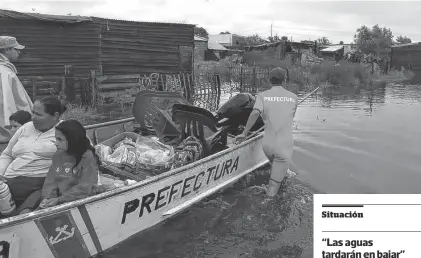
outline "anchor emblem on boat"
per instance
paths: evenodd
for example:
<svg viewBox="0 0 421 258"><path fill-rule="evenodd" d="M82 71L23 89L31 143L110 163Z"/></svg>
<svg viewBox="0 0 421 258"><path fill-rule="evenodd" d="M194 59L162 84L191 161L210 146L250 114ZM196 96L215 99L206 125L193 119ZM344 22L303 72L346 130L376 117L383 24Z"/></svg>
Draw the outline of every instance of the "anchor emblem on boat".
<svg viewBox="0 0 421 258"><path fill-rule="evenodd" d="M51 244L56 244L69 238L73 237L73 236L75 232L75 228L73 226L69 232L65 230L68 228L68 225L64 225L63 227L58 227L54 230L58 233L54 239L51 235L49 239L49 240Z"/></svg>

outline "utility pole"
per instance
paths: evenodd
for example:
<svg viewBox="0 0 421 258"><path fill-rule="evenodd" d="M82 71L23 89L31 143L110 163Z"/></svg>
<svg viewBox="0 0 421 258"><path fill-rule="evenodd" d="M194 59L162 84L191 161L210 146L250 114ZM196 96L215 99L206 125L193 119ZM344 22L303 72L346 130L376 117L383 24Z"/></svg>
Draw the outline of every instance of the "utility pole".
<svg viewBox="0 0 421 258"><path fill-rule="evenodd" d="M270 29L271 33L271 40L272 38L272 32L273 24L271 22L271 31Z"/></svg>

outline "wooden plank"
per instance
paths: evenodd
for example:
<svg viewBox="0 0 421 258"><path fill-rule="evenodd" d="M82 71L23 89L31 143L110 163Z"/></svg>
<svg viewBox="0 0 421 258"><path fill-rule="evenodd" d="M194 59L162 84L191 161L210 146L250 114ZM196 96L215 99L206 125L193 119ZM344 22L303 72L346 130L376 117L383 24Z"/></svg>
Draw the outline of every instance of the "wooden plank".
<svg viewBox="0 0 421 258"><path fill-rule="evenodd" d="M98 87L100 90L109 89L115 89L122 90L129 89L135 87L139 87L139 88L143 85L139 82L137 83L117 83L103 84L99 84Z"/></svg>
<svg viewBox="0 0 421 258"><path fill-rule="evenodd" d="M130 74L128 75L104 75L98 76L97 75L96 80L100 83L106 80L114 80L131 79L140 79L141 77L141 75L139 74Z"/></svg>
<svg viewBox="0 0 421 258"><path fill-rule="evenodd" d="M105 98L111 98L109 97L113 98L118 97L120 93L121 95L122 91L111 91L109 92L101 92L100 95Z"/></svg>

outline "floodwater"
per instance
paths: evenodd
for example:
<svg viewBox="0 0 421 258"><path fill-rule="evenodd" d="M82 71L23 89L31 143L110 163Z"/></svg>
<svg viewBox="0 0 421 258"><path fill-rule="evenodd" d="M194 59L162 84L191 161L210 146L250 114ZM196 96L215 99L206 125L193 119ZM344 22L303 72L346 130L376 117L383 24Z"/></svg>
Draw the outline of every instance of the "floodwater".
<svg viewBox="0 0 421 258"><path fill-rule="evenodd" d="M312 193L421 193L421 86L413 85L388 85L377 89L367 90L350 89L334 90L325 90L309 99L300 106L296 116L295 143L296 147L291 168L297 175L292 174L285 180L279 195L275 200L267 202L260 186L268 181L268 168L261 169L240 182L234 188L211 197L183 214L158 227L131 238L102 256L108 258L230 258L251 257L255 258L296 257L313 257L312 248ZM303 91L300 96L307 94Z"/></svg>

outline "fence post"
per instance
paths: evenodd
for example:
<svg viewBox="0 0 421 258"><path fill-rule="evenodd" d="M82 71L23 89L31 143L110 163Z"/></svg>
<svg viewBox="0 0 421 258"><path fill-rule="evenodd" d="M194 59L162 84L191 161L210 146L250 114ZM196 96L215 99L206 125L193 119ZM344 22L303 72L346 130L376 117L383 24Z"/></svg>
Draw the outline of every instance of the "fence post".
<svg viewBox="0 0 421 258"><path fill-rule="evenodd" d="M91 104L93 107L96 103L97 101L97 97L96 80L96 74L95 70L91 70L90 82L91 94L92 97Z"/></svg>
<svg viewBox="0 0 421 258"><path fill-rule="evenodd" d="M36 99L37 93L36 81L36 77L34 75L32 78L32 97L33 103Z"/></svg>
<svg viewBox="0 0 421 258"><path fill-rule="evenodd" d="M256 67L255 63L254 63L252 75L252 79L253 83L252 88L252 92L253 94L256 93L257 89L256 82Z"/></svg>
<svg viewBox="0 0 421 258"><path fill-rule="evenodd" d="M65 76L64 89L62 87L62 93L64 93L66 97L66 100L72 103L76 101L76 93L74 77L73 66L71 65L65 65L64 67L65 71L64 76Z"/></svg>
<svg viewBox="0 0 421 258"><path fill-rule="evenodd" d="M243 66L244 65L240 64L240 88L239 90L241 94L243 91Z"/></svg>
<svg viewBox="0 0 421 258"><path fill-rule="evenodd" d="M220 108L219 107L221 95L221 83L220 76L218 73L216 76L217 95L217 98L216 109Z"/></svg>
<svg viewBox="0 0 421 258"><path fill-rule="evenodd" d="M67 100L65 93L66 91L66 78L67 77L63 76L61 78L61 83L59 91L59 94L60 98L64 98L63 97Z"/></svg>

